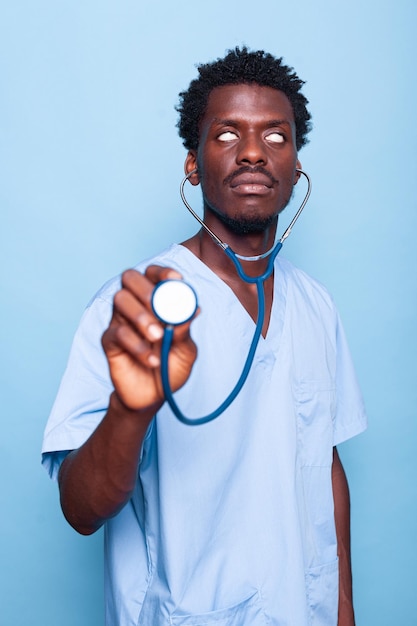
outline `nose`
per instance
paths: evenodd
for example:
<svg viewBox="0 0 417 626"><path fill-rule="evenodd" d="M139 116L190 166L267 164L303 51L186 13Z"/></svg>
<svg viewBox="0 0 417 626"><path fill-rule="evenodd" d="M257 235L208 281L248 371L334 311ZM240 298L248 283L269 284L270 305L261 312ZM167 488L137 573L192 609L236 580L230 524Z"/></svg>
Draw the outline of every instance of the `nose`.
<svg viewBox="0 0 417 626"><path fill-rule="evenodd" d="M250 133L243 137L239 143L239 149L237 155L237 161L239 164L252 165L265 165L267 162L267 157L265 147L261 137L260 137L255 133Z"/></svg>

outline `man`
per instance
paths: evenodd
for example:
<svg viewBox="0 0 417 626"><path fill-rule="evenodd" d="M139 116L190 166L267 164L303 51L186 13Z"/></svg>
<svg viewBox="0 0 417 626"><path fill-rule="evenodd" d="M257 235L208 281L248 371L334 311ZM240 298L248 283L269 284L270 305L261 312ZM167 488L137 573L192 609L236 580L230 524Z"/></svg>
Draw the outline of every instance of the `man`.
<svg viewBox="0 0 417 626"><path fill-rule="evenodd" d="M366 428L364 410L337 311L325 289L278 255L273 274L264 281L265 307L262 335L248 379L234 402L215 421L199 426L183 425L165 404L160 375L162 326L151 310L153 287L162 280L184 277L197 291L201 310L194 320L176 327L169 357L170 384L185 415L199 417L216 408L233 388L245 361L257 317L258 301L255 285L243 281L224 251L203 228L196 235L105 285L87 308L76 336L67 369L44 437L44 462L59 479L62 509L71 526L83 534L93 533L104 524L106 541L106 612L108 625L307 626L352 626L354 622L351 587L348 486L335 446ZM181 96L179 130L188 151L184 167L192 185L202 185L205 224L239 255L261 257L254 261L240 261L248 276L261 276L269 260L261 256L273 246L279 214L289 201L299 176L298 150L305 144L310 118L301 89L303 83L279 58L245 49L229 51L225 58L199 68L200 75Z"/></svg>

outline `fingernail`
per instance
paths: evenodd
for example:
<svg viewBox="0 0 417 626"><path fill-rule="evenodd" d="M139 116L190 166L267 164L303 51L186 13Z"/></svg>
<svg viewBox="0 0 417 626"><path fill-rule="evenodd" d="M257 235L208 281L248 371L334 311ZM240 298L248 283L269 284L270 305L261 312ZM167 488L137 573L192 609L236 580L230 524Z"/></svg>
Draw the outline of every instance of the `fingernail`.
<svg viewBox="0 0 417 626"><path fill-rule="evenodd" d="M148 332L149 334L152 339L157 340L161 339L163 335L163 331L161 327L156 324L152 324L148 326Z"/></svg>
<svg viewBox="0 0 417 626"><path fill-rule="evenodd" d="M152 355L152 353L148 358L148 362L150 366L154 367L159 366L160 362L158 357L156 355Z"/></svg>
<svg viewBox="0 0 417 626"><path fill-rule="evenodd" d="M182 279L182 276L178 271L170 269L167 275L167 278L171 279Z"/></svg>

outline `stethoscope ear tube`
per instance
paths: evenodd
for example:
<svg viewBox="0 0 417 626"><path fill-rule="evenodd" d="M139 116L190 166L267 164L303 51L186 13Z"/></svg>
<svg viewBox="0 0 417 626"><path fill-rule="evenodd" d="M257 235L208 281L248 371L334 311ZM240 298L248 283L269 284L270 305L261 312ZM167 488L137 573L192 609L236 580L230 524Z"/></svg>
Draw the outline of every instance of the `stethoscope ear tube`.
<svg viewBox="0 0 417 626"><path fill-rule="evenodd" d="M312 187L311 180L310 176L302 169L297 168L296 172L302 175L306 178L308 186L305 196L299 208L287 228L284 232L279 241L283 243L287 237L291 234L292 229L302 212L310 196Z"/></svg>
<svg viewBox="0 0 417 626"><path fill-rule="evenodd" d="M217 244L224 249L229 248L228 244L224 242L208 227L200 216L193 209L186 198L184 190L185 184L190 177L198 171L194 169L183 178L180 184L180 196L185 206L192 215ZM287 237L291 234L292 229L302 212L311 194L312 185L310 176L305 171L298 167L295 172L305 177L307 181L307 190L300 206L290 223L279 240L282 244ZM246 261L256 261L269 256L273 251L278 242L276 242L273 247L264 253L263 254L249 257L234 253L236 258Z"/></svg>

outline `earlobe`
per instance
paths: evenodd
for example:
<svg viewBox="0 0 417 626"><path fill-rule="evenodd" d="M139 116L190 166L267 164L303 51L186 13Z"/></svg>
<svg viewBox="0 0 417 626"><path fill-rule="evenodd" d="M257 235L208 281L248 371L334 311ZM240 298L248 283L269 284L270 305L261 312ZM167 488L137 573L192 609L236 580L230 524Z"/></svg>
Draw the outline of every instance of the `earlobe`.
<svg viewBox="0 0 417 626"><path fill-rule="evenodd" d="M300 178L301 174L297 171L295 172L294 185L295 186ZM299 160L297 160L296 165L296 170L302 170L302 166Z"/></svg>
<svg viewBox="0 0 417 626"><path fill-rule="evenodd" d="M197 161L197 154L195 150L190 150L187 155L184 166L184 171L187 176L190 183L195 186L199 185L200 180L198 172Z"/></svg>

